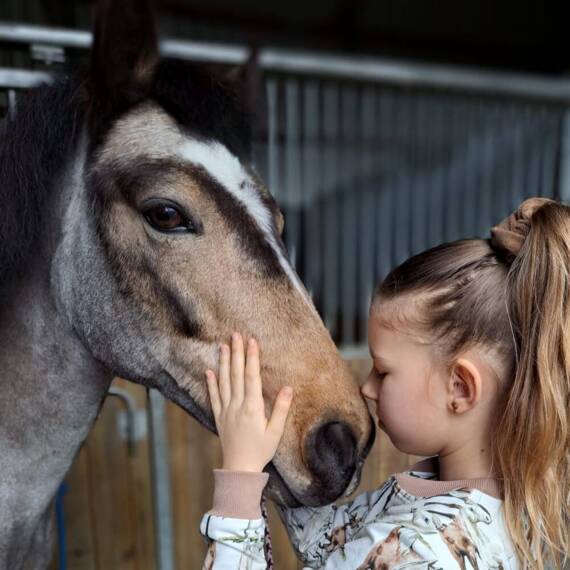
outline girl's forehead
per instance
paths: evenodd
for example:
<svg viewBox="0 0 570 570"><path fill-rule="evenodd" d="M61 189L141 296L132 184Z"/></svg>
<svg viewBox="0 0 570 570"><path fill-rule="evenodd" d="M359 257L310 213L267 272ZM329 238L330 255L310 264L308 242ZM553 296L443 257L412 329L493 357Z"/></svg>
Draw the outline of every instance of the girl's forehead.
<svg viewBox="0 0 570 570"><path fill-rule="evenodd" d="M372 315L369 321L368 334L369 347L372 357L379 360L388 361L414 354L425 352L430 348L431 344L427 338L412 321L395 321L376 315Z"/></svg>

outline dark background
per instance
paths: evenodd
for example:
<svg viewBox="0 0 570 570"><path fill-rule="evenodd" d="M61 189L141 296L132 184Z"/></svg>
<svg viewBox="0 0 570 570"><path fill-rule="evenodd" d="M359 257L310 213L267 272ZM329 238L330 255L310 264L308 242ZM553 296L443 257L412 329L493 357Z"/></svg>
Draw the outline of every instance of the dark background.
<svg viewBox="0 0 570 570"><path fill-rule="evenodd" d="M459 1L455 0L293 0L269 2L258 0L155 0L161 14L162 33L175 37L264 46L300 48L349 54L369 54L426 61L444 62L554 74L564 74L570 70L570 50L568 44L568 11L563 2L530 0L519 2L504 0ZM22 22L69 28L90 29L94 2L85 0L2 0L0 7L0 20Z"/></svg>

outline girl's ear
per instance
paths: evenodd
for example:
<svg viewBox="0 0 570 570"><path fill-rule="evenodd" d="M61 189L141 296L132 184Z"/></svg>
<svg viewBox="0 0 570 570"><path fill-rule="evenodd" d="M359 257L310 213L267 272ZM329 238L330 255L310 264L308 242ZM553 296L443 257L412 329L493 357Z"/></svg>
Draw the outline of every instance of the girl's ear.
<svg viewBox="0 0 570 570"><path fill-rule="evenodd" d="M482 393L482 378L479 370L476 364L471 360L467 358L458 358L453 366L448 385L448 408L451 413L456 414L461 414L470 410L476 406L481 399Z"/></svg>

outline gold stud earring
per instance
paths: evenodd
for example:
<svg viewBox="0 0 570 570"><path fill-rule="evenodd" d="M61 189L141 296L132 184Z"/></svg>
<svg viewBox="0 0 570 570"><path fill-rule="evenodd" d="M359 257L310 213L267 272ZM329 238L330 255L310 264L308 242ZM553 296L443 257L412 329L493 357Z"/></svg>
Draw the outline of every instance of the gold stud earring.
<svg viewBox="0 0 570 570"><path fill-rule="evenodd" d="M453 401L455 402L452 402L452 407L453 413L457 413L458 407L458 406L457 402Z"/></svg>

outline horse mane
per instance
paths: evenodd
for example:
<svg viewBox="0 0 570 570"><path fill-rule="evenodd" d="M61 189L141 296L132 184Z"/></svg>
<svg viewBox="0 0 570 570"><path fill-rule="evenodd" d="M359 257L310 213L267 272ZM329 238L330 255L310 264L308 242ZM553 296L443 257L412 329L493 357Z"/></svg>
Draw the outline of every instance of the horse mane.
<svg viewBox="0 0 570 570"><path fill-rule="evenodd" d="M0 124L0 283L9 274L17 271L22 263L28 256L41 232L49 189L64 165L77 138L78 128L81 124L76 82L71 77L63 75L54 79L53 83L32 89L18 98L15 117L7 116Z"/></svg>
<svg viewBox="0 0 570 570"><path fill-rule="evenodd" d="M32 89L18 98L17 112L14 117L6 117L0 124L0 284L8 275L18 272L30 254L41 233L51 188L72 154L85 119L81 93L82 73L78 72L57 75L52 83ZM193 134L207 140L219 140L241 159L248 159L251 153L251 133L249 116L242 103L237 86L206 70L201 66L181 61L164 59L159 62L148 98L155 101L183 127Z"/></svg>

